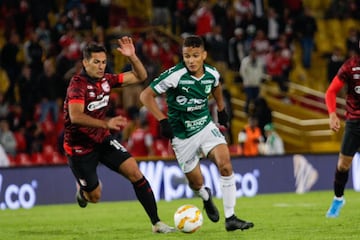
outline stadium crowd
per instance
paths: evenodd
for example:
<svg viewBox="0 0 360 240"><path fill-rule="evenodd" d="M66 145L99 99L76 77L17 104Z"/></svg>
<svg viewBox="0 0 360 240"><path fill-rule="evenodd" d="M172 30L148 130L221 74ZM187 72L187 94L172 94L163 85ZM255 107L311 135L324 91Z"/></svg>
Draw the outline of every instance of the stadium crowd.
<svg viewBox="0 0 360 240"><path fill-rule="evenodd" d="M238 72L243 58L247 56L251 49L255 50L265 67L264 74L269 75L271 80L276 81L284 97L287 93L295 40L303 43L303 64L305 68L311 68L311 53L315 34L317 30L316 22L310 10L303 6L302 0L270 0L266 1L248 0L174 0L170 1L148 0L139 7L137 1L83 0L60 0L56 1L24 0L1 0L0 5L0 121L0 145L9 157L10 165L53 164L66 162L62 148L63 115L62 108L67 84L74 73L81 71L81 51L89 42L98 41L108 48L109 56L108 72L126 70L129 66L124 59L112 54L116 46L114 42L118 37L127 34L133 36L137 52L146 67L149 77L145 84L129 88L112 94L111 103L113 107L108 116L123 114L129 118L129 125L118 134L124 144L131 146L130 151L135 155L149 156L154 155L169 156L173 154L167 141L161 138L158 131L158 122L141 105L138 98L140 91L159 73L178 62L180 58L180 38L192 34L203 36L211 60L221 73L230 70ZM355 0L350 2L353 15L342 14L341 17L351 17L358 18L359 7ZM333 17L335 4L344 1L334 0L326 16ZM158 101L166 112L166 105L163 98L159 96ZM134 144L144 149L133 148ZM359 35L356 31L355 37L359 40ZM239 74L239 79L234 81L242 81Z"/></svg>

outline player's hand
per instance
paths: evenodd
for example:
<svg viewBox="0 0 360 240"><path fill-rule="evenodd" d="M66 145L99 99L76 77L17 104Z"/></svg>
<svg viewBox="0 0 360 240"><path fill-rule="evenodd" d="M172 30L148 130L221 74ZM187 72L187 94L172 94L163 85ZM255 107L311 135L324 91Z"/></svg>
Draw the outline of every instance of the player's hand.
<svg viewBox="0 0 360 240"><path fill-rule="evenodd" d="M334 132L338 132L341 126L340 119L338 118L336 113L332 113L328 116L330 116L329 121L329 123L330 129L334 131Z"/></svg>
<svg viewBox="0 0 360 240"><path fill-rule="evenodd" d="M112 118L111 118L107 121L107 125L108 129L115 130L121 130L122 127L126 126L127 122L127 118L126 118L122 116L117 116Z"/></svg>
<svg viewBox="0 0 360 240"><path fill-rule="evenodd" d="M165 137L169 139L172 139L174 136L171 126L167 118L160 120L160 134Z"/></svg>
<svg viewBox="0 0 360 240"><path fill-rule="evenodd" d="M228 128L228 122L229 118L224 108L222 111L218 111L218 120L219 124L224 126L224 127Z"/></svg>
<svg viewBox="0 0 360 240"><path fill-rule="evenodd" d="M124 56L129 57L135 54L135 48L131 37L125 36L119 39L118 40L119 47L116 49L120 52L124 55Z"/></svg>

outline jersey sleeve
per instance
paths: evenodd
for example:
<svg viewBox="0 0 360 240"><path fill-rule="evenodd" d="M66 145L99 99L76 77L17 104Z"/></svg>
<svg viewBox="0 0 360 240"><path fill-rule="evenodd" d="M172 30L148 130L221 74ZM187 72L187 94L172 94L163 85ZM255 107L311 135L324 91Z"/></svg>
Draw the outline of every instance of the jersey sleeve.
<svg viewBox="0 0 360 240"><path fill-rule="evenodd" d="M109 83L111 87L119 87L123 84L124 78L124 73L120 73L118 74L105 74L105 76Z"/></svg>
<svg viewBox="0 0 360 240"><path fill-rule="evenodd" d="M205 65L205 67L206 71L210 73L214 78L215 80L213 84L213 86L214 88L218 86L220 82L220 74L215 67L212 67L208 65Z"/></svg>
<svg viewBox="0 0 360 240"><path fill-rule="evenodd" d="M179 77L178 74L174 73L169 73L168 71L164 71L158 78L156 78L150 83L150 87L159 95L163 93L167 92L167 90L171 88L175 88L177 86L180 79L180 75Z"/></svg>
<svg viewBox="0 0 360 240"><path fill-rule="evenodd" d="M69 87L68 88L67 96L69 104L74 103L84 103L85 101L86 88L80 78L76 77L74 77L70 83Z"/></svg>
<svg viewBox="0 0 360 240"><path fill-rule="evenodd" d="M335 112L336 110L336 98L337 94L343 87L345 83L344 82L340 80L338 76L335 76L328 88L325 95L325 100L328 111L329 114Z"/></svg>

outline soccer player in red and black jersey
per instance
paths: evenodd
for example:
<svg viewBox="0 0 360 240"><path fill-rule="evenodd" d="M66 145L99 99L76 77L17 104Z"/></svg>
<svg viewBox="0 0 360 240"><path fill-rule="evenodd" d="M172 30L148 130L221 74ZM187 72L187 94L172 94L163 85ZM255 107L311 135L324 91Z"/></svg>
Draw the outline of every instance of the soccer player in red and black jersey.
<svg viewBox="0 0 360 240"><path fill-rule="evenodd" d="M346 117L344 133L341 147L335 172L334 185L334 198L330 207L326 214L327 217L332 218L338 217L341 209L345 203L344 194L345 186L348 180L349 170L351 166L353 157L360 147L360 58L359 54L350 58L342 65L326 91L326 103L329 115L329 125L331 130L338 132L341 126L339 118L336 113L336 97L340 90L345 86L347 87L346 94L346 112L345 117Z"/></svg>
<svg viewBox="0 0 360 240"><path fill-rule="evenodd" d="M88 202L96 203L100 200L102 187L99 181L96 169L100 162L112 170L122 175L132 183L137 197L143 206L151 221L153 231L161 233L174 232L173 228L160 221L157 210L157 206L151 186L139 169L136 161L109 131L112 130L120 130L126 123L126 119L120 115L107 119L106 114L108 109L111 89L141 82L147 78L147 72L136 54L132 38L125 36L118 40L118 52L127 57L132 66L132 70L118 74L105 73L107 58L106 49L101 45L94 43L87 45L83 52L83 70L80 74L73 76L69 84L64 105L65 119L64 147L70 166L79 186L76 196L79 206L85 208Z"/></svg>

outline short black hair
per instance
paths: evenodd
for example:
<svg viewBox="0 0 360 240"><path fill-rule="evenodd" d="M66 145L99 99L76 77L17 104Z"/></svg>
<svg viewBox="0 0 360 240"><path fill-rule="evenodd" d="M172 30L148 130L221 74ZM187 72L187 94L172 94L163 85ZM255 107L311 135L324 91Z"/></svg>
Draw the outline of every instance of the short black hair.
<svg viewBox="0 0 360 240"><path fill-rule="evenodd" d="M96 43L89 43L83 50L83 59L90 59L92 54L92 53L96 53L103 52L106 54L106 49L103 45Z"/></svg>
<svg viewBox="0 0 360 240"><path fill-rule="evenodd" d="M191 35L185 38L183 43L183 47L195 47L193 48L203 47L204 49L204 43L203 39L199 36L195 35Z"/></svg>

